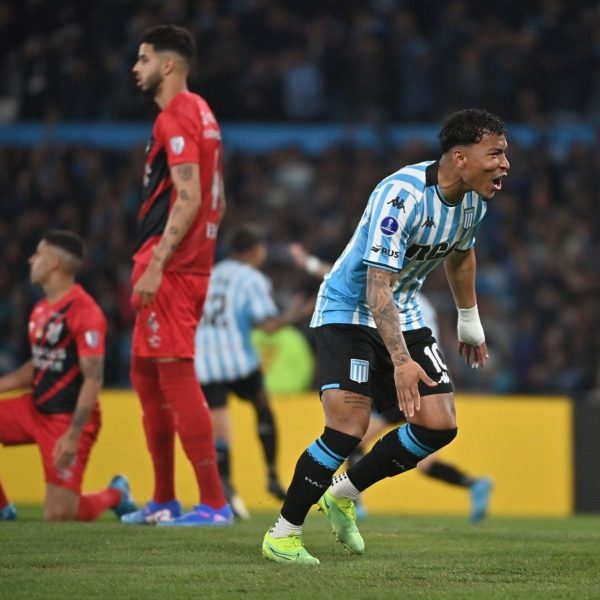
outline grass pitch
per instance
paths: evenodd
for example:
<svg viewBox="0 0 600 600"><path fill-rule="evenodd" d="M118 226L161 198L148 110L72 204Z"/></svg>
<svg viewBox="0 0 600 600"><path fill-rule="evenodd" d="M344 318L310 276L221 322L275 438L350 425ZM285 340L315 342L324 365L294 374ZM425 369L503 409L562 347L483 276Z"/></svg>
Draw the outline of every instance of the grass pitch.
<svg viewBox="0 0 600 600"><path fill-rule="evenodd" d="M263 534L273 521L275 514L257 514L252 520L224 529L180 529L125 526L107 518L95 523L42 523L40 508L19 507L19 522L0 523L0 599L28 599L180 599L239 598L298 599L325 598L329 600L383 598L465 599L600 598L600 517L576 517L568 519L492 519L474 527L458 517L372 515L359 525L367 546L364 556L350 556L334 539L325 518L312 512L305 526L304 540L310 552L321 559L320 567L280 565L261 559L260 548Z"/></svg>

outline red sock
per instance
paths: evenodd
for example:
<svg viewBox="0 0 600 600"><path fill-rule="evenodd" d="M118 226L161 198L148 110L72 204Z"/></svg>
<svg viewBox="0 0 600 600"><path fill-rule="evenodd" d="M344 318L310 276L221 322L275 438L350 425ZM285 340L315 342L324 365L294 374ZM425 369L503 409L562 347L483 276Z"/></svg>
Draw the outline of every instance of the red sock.
<svg viewBox="0 0 600 600"><path fill-rule="evenodd" d="M161 391L159 381L159 374L156 362L134 356L132 360L131 375L132 384L140 399L143 411L143 422L147 444L152 459L155 485L153 496L155 502L164 503L174 499L175 493L174 468L175 470L174 447L175 430L171 408Z"/></svg>
<svg viewBox="0 0 600 600"><path fill-rule="evenodd" d="M110 508L114 508L121 501L121 492L113 488L108 488L101 492L91 494L81 495L80 498L78 512L78 521L92 521L96 519L106 510Z"/></svg>
<svg viewBox="0 0 600 600"><path fill-rule="evenodd" d="M200 492L201 502L214 508L220 508L226 503L216 461L216 454L210 414L204 395L196 379L192 360L157 363L159 373L161 390L171 406L173 411L175 426L185 452L193 467Z"/></svg>
<svg viewBox="0 0 600 600"><path fill-rule="evenodd" d="M9 502L7 497L1 484L0 482L0 509L4 508L7 506Z"/></svg>

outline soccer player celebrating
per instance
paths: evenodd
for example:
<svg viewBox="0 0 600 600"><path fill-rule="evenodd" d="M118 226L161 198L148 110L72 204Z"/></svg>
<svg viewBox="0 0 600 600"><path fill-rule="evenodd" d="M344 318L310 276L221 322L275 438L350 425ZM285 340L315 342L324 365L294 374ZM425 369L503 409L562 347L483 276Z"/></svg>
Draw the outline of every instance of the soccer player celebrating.
<svg viewBox="0 0 600 600"><path fill-rule="evenodd" d="M213 261L218 225L224 210L221 133L216 120L205 100L187 90L187 76L195 55L194 39L187 30L172 25L156 26L144 34L133 70L139 89L154 98L161 111L155 122L146 157L143 186L143 201L138 214L139 232L132 276L134 305L136 313L132 347L131 381L142 403L144 429L153 464L155 483L153 497L142 509L123 518L125 523L197 526L232 524L233 515L224 495L217 468L210 414L194 371L194 333L202 311ZM200 492L200 501L184 516L174 490L174 432L179 435L184 450L193 467Z"/></svg>
<svg viewBox="0 0 600 600"><path fill-rule="evenodd" d="M378 481L413 469L418 462L451 442L457 433L453 388L442 353L420 313L416 295L429 272L442 262L458 311L459 352L471 367L484 367L488 356L483 329L478 314L475 287L475 238L486 210L486 201L494 197L510 167L506 154L505 125L495 116L481 109L467 109L450 115L440 131L441 158L404 167L383 180L374 190L353 236L321 286L311 325L316 328L321 399L326 418L324 433L307 448L300 457L277 523L264 536L262 551L266 558L282 563L319 564L302 543L302 525L311 506L316 502L329 520L338 540L352 553L363 554L364 542L357 528L354 501L358 494ZM397 403L407 422L383 436L359 462L332 480L332 475L362 440L368 426L372 402L380 413Z"/></svg>
<svg viewBox="0 0 600 600"><path fill-rule="evenodd" d="M97 438L100 427L98 395L102 386L105 348L106 319L97 304L74 280L83 260L84 244L80 237L70 232L56 230L44 236L30 260L31 281L43 288L45 297L34 306L29 321L29 336L32 358L15 371L0 378L0 393L28 387L30 391L22 395L0 402L0 442L4 445L38 444L42 458L46 483L44 519L50 521L93 520L110 507L119 517L137 509L130 495L127 479L120 475L114 477L107 488L99 493L81 495L82 480L91 450ZM0 520L12 520L17 517L0 484Z"/></svg>

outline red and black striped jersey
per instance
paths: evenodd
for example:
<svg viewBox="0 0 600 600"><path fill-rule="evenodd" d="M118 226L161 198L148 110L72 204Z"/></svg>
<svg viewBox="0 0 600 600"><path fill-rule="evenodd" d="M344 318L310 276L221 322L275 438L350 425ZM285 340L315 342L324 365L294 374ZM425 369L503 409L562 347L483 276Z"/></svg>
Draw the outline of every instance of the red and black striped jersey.
<svg viewBox="0 0 600 600"><path fill-rule="evenodd" d="M58 302L50 304L44 298L34 306L29 319L29 333L34 371L32 397L37 410L43 413L69 413L74 411L83 379L79 364L80 358L86 356L103 356L105 352L105 340L107 325L105 317L100 308L91 296L85 292L81 286L75 285L71 291Z"/></svg>
<svg viewBox="0 0 600 600"><path fill-rule="evenodd" d="M179 92L168 104L157 117L153 128L152 137L147 147L143 185L143 202L138 214L139 231L134 261L147 265L152 257L152 250L165 229L170 211L176 199L176 192L170 174L170 167L185 163L196 163L200 168L201 205L192 225L166 267L166 271L183 271L209 275L213 263L221 200L222 148L220 128L210 108L204 99L190 92Z"/></svg>

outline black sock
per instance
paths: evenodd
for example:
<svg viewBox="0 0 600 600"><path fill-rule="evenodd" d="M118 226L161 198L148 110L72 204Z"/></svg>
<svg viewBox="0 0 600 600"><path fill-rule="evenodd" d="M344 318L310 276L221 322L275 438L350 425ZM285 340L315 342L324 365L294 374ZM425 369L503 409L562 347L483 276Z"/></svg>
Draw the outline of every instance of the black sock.
<svg viewBox="0 0 600 600"><path fill-rule="evenodd" d="M267 465L269 478L274 478L276 475L276 429L273 415L269 407L256 407L257 429L258 436L262 447L265 460Z"/></svg>
<svg viewBox="0 0 600 600"><path fill-rule="evenodd" d="M450 484L457 485L463 487L470 487L474 480L463 472L459 470L452 465L439 461L435 461L428 469L421 472L430 477L441 480Z"/></svg>
<svg viewBox="0 0 600 600"><path fill-rule="evenodd" d="M365 453L364 453L363 449L359 446L357 446L354 451L350 454L347 460L348 466L349 468L353 466L357 463L363 458Z"/></svg>
<svg viewBox="0 0 600 600"><path fill-rule="evenodd" d="M449 443L456 435L456 429L448 430L433 430L413 424L407 424L388 433L375 444L370 452L365 455L362 460L347 471L348 477L355 487L361 492L378 481L413 469L419 461Z"/></svg>
<svg viewBox="0 0 600 600"><path fill-rule="evenodd" d="M333 474L344 461L356 446L360 443L360 439L326 427L323 435L310 445L302 454L299 459L281 511L282 516L293 525L302 525L312 505L318 501L330 484Z"/></svg>
<svg viewBox="0 0 600 600"><path fill-rule="evenodd" d="M218 470L222 480L225 480L229 481L230 477L230 454L228 441L220 438L216 438L215 443Z"/></svg>

